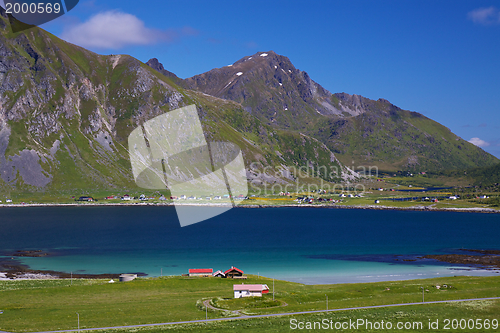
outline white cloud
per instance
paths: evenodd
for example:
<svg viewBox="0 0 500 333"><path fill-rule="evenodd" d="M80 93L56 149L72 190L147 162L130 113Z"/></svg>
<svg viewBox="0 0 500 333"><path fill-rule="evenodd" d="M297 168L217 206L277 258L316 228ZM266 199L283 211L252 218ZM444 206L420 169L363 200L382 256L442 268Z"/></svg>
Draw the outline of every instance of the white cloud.
<svg viewBox="0 0 500 333"><path fill-rule="evenodd" d="M131 45L149 45L161 42L172 42L179 34L172 30L165 31L147 28L142 20L133 15L117 11L106 11L93 16L85 22L70 26L64 29L60 37L69 42L88 48L115 49L119 49Z"/></svg>
<svg viewBox="0 0 500 333"><path fill-rule="evenodd" d="M479 8L472 11L468 13L468 19L472 20L475 23L485 25L491 25L500 24L500 10L492 6L487 8Z"/></svg>
<svg viewBox="0 0 500 333"><path fill-rule="evenodd" d="M487 147L491 144L477 137L473 137L475 138L471 138L468 142L469 142L479 147Z"/></svg>

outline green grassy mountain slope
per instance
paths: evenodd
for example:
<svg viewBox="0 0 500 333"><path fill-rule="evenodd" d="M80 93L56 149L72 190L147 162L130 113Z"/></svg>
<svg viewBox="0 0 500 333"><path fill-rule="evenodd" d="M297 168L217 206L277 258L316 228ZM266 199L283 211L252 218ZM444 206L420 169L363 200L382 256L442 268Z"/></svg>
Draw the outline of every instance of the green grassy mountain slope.
<svg viewBox="0 0 500 333"><path fill-rule="evenodd" d="M468 170L465 173L470 177L474 179L476 184L482 184L480 185L490 186L494 185L498 188L500 181L500 163L495 165L487 167L481 168L476 168Z"/></svg>
<svg viewBox="0 0 500 333"><path fill-rule="evenodd" d="M184 80L180 85L222 98L232 100L242 104L245 110L273 127L306 133L322 142L335 153L338 158L347 165L364 166L376 166L386 171L407 170L425 171L459 169L488 166L498 163L498 159L452 133L449 129L430 119L416 112L405 111L383 99L373 100L357 95L342 93L332 94L311 79L308 74L295 68L288 58L270 51L257 53L251 56L245 57L231 65L213 70Z"/></svg>
<svg viewBox="0 0 500 333"><path fill-rule="evenodd" d="M418 113L403 110L382 99L377 101L361 98L365 112L359 116L342 119L330 118L321 125L310 131L311 135L322 141L345 163L352 163L357 166L368 166L377 165L380 169L393 171L398 170L430 171L460 169L489 166L499 162L497 158L452 133L448 128ZM353 97L346 94L335 94L340 101L347 99L348 101Z"/></svg>
<svg viewBox="0 0 500 333"><path fill-rule="evenodd" d="M196 104L208 140L228 140L237 143L242 149L250 178L259 180L259 174L250 170L252 162L261 167L274 166L330 165L337 166L338 174L330 179L338 181L351 174L325 145L306 135L272 127L245 111L240 104L181 88L176 83L176 77L162 74L128 55L99 55L64 41L37 27L18 33L12 33L5 12L0 7L0 189L21 191L130 188L134 187L127 146L130 132L151 118L182 106ZM286 175L267 178L270 183L291 181L291 177Z"/></svg>
<svg viewBox="0 0 500 333"><path fill-rule="evenodd" d="M500 192L500 163L496 164L491 166L485 167L465 169L461 170L456 170L437 172L433 174L429 175L430 176L441 177L439 176L451 177L457 179L462 179L467 184L474 187L474 190L479 189L486 192Z"/></svg>

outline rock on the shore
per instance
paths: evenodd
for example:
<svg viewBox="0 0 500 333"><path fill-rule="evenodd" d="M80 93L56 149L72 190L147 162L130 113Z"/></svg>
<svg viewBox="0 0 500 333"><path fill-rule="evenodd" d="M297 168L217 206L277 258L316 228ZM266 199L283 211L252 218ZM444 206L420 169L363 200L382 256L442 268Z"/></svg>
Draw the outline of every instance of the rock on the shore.
<svg viewBox="0 0 500 333"><path fill-rule="evenodd" d="M20 280L20 279L24 280L41 279L55 279L59 278L58 276L54 276L50 274L34 273L23 273L18 275L17 276L16 274L15 279Z"/></svg>

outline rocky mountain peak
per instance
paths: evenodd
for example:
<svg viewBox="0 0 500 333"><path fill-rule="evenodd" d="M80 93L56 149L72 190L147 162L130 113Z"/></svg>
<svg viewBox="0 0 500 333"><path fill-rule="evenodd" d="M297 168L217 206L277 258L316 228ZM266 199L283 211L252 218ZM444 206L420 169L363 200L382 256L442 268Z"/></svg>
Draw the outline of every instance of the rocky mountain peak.
<svg viewBox="0 0 500 333"><path fill-rule="evenodd" d="M312 80L308 73L297 69L289 59L272 51L265 51L244 57L232 64L194 76L183 81L183 86L189 89L202 91L207 94L241 103L247 111L255 115L269 124L285 128L297 128L308 122L315 122L317 117L333 115L342 117L359 115L362 111L350 105L346 101L340 105L335 97L327 90ZM296 119L304 119L304 121L297 123Z"/></svg>
<svg viewBox="0 0 500 333"><path fill-rule="evenodd" d="M151 58L146 64L157 71L160 71L158 72L165 70L164 65L159 62L157 58Z"/></svg>
<svg viewBox="0 0 500 333"><path fill-rule="evenodd" d="M252 55L246 56L237 61L231 65L225 67L237 66L245 64L249 67L263 66L268 65L283 65L286 67L293 67L292 63L287 57L276 54L274 51L268 51L264 52L258 52Z"/></svg>
<svg viewBox="0 0 500 333"><path fill-rule="evenodd" d="M175 80L181 80L175 74L165 69L162 63L161 64L157 58L150 58L146 64L147 65L153 69L166 76Z"/></svg>

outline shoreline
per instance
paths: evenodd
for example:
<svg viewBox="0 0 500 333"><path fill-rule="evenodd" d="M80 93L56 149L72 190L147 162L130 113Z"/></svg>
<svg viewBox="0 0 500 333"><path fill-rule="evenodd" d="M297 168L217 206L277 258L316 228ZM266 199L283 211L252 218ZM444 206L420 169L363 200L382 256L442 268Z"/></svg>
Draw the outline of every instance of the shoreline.
<svg viewBox="0 0 500 333"><path fill-rule="evenodd" d="M456 212L479 213L500 214L500 209L476 207L462 208L439 208L428 206L421 206L401 207L378 205L334 205L312 204L283 204L279 205L251 204L238 204L232 208L260 208L301 207L316 208L339 209L357 209L380 210L418 211L431 211ZM228 207L233 205L227 203L213 204L195 203L156 203L138 202L136 203L49 203L39 204L35 203L13 204L0 204L0 208L41 207L140 207L144 206L153 207L183 206L206 207Z"/></svg>
<svg viewBox="0 0 500 333"><path fill-rule="evenodd" d="M115 273L94 274L76 273L71 273L49 270L33 270L27 265L18 263L10 264L2 264L0 261L0 281L32 280L51 279L118 279L121 274ZM140 277L146 277L147 274L139 272L126 273L129 274L136 274Z"/></svg>
<svg viewBox="0 0 500 333"><path fill-rule="evenodd" d="M460 270L469 271L486 271L500 273L500 250L460 249L456 253L444 254L433 254L417 255L411 258L394 259L395 261L412 262L427 260L461 266ZM118 279L122 273L72 273L50 270L37 270L31 269L28 265L21 263L16 260L16 262L0 261L0 281L30 280L49 279L68 279L72 278L87 279ZM126 274L136 274L141 277L156 277L140 272L129 272ZM279 278L290 282L298 282L296 278ZM322 278L319 276L312 276L305 279L313 280ZM368 281L370 282L391 281L394 279L382 280ZM394 258L402 256L400 255L393 255ZM28 251L37 253L40 251ZM323 282L314 284L326 284ZM49 255L47 252L43 256ZM337 284L341 282L327 284ZM15 253L23 252L20 250ZM177 276L177 273L172 276Z"/></svg>
<svg viewBox="0 0 500 333"><path fill-rule="evenodd" d="M373 278L366 280L364 276L356 277L352 276L345 280L345 278L338 280L325 279L324 277L311 277L307 278L301 277L288 278L283 276L279 277L268 277L269 279L274 278L283 281L308 285L328 285L387 282L413 280L421 280L432 279L442 277L462 276L475 277L498 277L500 273L500 269L492 267L464 267L463 269L457 270L452 274L446 275L420 274L416 274L403 278L392 275L384 275L383 277ZM25 270L27 271L13 273L11 272L0 271L0 282L5 281L10 282L32 280L69 280L74 279L97 280L110 280L119 281L120 274L73 274L55 271L33 270ZM136 274L142 278L154 279L162 277L183 277L183 274L172 274L159 276L140 273L126 273L129 274ZM264 277L262 274L258 276ZM473 274L476 272L480 274Z"/></svg>

